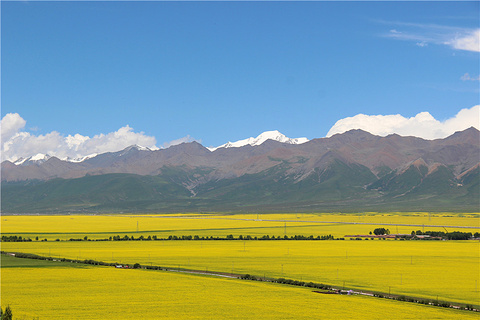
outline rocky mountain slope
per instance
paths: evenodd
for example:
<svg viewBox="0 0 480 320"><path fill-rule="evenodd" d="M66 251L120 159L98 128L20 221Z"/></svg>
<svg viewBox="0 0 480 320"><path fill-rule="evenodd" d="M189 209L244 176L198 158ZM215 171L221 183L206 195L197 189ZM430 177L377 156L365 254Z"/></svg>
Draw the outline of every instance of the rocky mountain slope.
<svg viewBox="0 0 480 320"><path fill-rule="evenodd" d="M178 145L154 151L137 146L132 146L122 151L102 154L81 161L73 162L50 157L15 164L8 161L2 162L2 212L140 211L144 212L161 211L260 210L356 210L456 210L479 211L479 195L480 132L473 127L443 139L432 140L394 135L380 137L361 130L354 130L327 138L295 143L285 139L281 142L269 139L234 147L221 146L212 151L195 142Z"/></svg>

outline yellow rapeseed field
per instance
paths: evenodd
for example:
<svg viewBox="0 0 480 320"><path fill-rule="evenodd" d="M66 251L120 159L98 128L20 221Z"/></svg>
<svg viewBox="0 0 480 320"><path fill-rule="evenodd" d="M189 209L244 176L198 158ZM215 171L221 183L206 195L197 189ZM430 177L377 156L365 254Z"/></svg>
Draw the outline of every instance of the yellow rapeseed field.
<svg viewBox="0 0 480 320"><path fill-rule="evenodd" d="M2 285L1 306L11 305L15 319L216 319L419 319L478 319L478 314L470 312L360 296L328 295L314 293L311 289L259 282L217 278L157 271L115 269L110 267L63 267L60 263L38 262L39 266L24 265L20 262L11 262L9 267L1 267ZM7 257L6 259L25 260Z"/></svg>
<svg viewBox="0 0 480 320"><path fill-rule="evenodd" d="M32 253L48 256L148 265L156 265L174 268L228 272L274 278L281 277L328 284L333 286L435 299L480 306L480 281L479 277L480 251L479 241L330 240L326 241L240 241L201 240L192 241L64 241L72 238L105 239L115 235L154 236L165 238L172 235L226 236L230 234L255 236L332 235L338 238L348 234L366 234L378 227L389 228L392 233L409 233L414 230L479 232L479 214L424 213L296 214L256 214L234 215L225 214L125 215L6 216L1 217L1 235L21 235L35 240L31 242L2 242L2 250ZM228 314L230 318L243 317L247 305L250 318L265 318L275 314L277 318L296 318L292 312L302 308L335 318L358 319L365 315L369 318L390 318L394 315L403 318L411 311L402 311L406 304L388 301L389 305L377 305L382 299L317 295L310 296L310 290L263 283L190 276L151 271L117 270L110 268L66 268L57 266L38 268L2 268L2 305L9 304L23 308L19 301L25 299L30 314L40 316L49 314L48 306L54 306L65 319L74 319L86 306L103 308L98 318L120 318L117 312L133 312L133 317L145 313L145 318L158 318L158 310L148 304L161 306L164 315L189 317L218 318ZM438 308L422 307L423 318L448 318L449 310L440 312ZM212 303L202 300L206 291L199 293L195 285L206 280L202 286L218 293ZM214 304L230 296L235 297L235 303L224 306L221 312ZM77 287L78 294L70 293L61 281ZM270 297L268 306L259 303L263 296ZM59 308L53 300L63 296L63 304ZM195 312L184 304L200 305ZM187 279L194 279L192 284L182 284ZM183 294L188 298L174 302ZM35 241L36 236L49 241ZM288 295L296 298L286 303ZM469 318L471 313L458 313ZM455 228L449 226L463 226L471 228ZM386 316L384 310L394 310ZM306 318L311 313L299 314ZM140 303L146 296L146 305ZM333 304L331 311L326 304Z"/></svg>
<svg viewBox="0 0 480 320"><path fill-rule="evenodd" d="M478 272L479 268L479 242L471 241L398 241L391 240L347 241L236 241L135 241L27 242L23 243L7 242L2 244L3 250L33 253L41 255L77 259L90 259L112 262L150 264L170 267L249 274L271 277L284 277L299 280L318 282L350 288L388 292L464 303L479 304Z"/></svg>
<svg viewBox="0 0 480 320"><path fill-rule="evenodd" d="M317 214L299 214L251 214L239 215L217 214L202 215L197 214L155 215L65 215L43 216L3 216L1 222L1 230L4 235L20 235L33 238L37 236L51 240L58 238L62 240L87 236L92 239L107 238L113 235L134 235L139 231L143 236L156 235L160 237L166 237L174 235L225 236L229 234L259 236L268 234L278 236L299 234L304 235L324 235L331 234L336 237L342 237L347 234L366 234L377 227L389 228L392 233L409 233L413 230L445 231L442 226L461 226L474 227L478 229L454 229L467 232L475 232L480 230L480 214L422 213L401 213ZM351 223L349 224L339 224L338 222ZM417 226L404 226L409 224ZM428 227L433 225L438 227Z"/></svg>

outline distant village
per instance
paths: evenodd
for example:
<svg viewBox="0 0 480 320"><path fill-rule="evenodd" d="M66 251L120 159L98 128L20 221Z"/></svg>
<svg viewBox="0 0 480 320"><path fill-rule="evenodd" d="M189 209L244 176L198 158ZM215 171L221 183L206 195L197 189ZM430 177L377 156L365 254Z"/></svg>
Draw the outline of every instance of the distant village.
<svg viewBox="0 0 480 320"><path fill-rule="evenodd" d="M470 232L464 232L456 231L452 232L432 231L428 231L422 232L421 230L413 231L409 234L391 234L389 229L382 228L378 228L366 235L359 234L355 235L345 235L344 238L350 238L350 240L361 240L365 237L365 240L372 239L398 239L403 240L407 239L412 240L480 240L480 233L478 232L473 234Z"/></svg>

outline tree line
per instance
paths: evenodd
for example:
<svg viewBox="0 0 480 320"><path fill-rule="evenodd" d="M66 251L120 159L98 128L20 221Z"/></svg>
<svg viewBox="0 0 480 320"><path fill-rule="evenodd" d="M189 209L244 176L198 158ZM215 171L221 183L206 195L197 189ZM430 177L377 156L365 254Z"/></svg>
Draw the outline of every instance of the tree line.
<svg viewBox="0 0 480 320"><path fill-rule="evenodd" d="M142 235L135 237L135 235L126 235L122 236L118 235L102 239L90 239L86 236L82 238L71 238L65 241L159 241L192 240L201 240L205 241L212 240L344 240L344 238L336 238L330 234L328 235L317 236L311 235L307 236L303 235L281 236L268 235L258 236L253 236L248 235L246 236L240 235L237 237L231 234L224 237L218 236L214 237L214 236L185 235L179 236L175 235L171 235L165 238L162 238L155 235L146 237L147 236ZM1 242L18 242L33 241L29 238L23 238L20 236L12 235L14 236L1 236ZM58 237L55 241L61 241ZM47 241L47 239L43 239L40 241ZM35 241L39 241L38 236Z"/></svg>
<svg viewBox="0 0 480 320"><path fill-rule="evenodd" d="M325 290L330 290L333 288L330 286L325 284L319 283L307 282L289 279L282 278L279 278L275 279L269 279L268 281L276 283L291 285L296 286L301 286ZM243 275L238 278L245 280L262 281L267 281L267 280L265 278L257 277L253 275L247 274Z"/></svg>

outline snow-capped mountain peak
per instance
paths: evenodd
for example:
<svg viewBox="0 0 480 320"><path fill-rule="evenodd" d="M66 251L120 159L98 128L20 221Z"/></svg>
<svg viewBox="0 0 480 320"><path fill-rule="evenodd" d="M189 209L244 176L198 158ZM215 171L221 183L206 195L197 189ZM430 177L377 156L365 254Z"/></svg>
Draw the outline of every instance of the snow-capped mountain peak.
<svg viewBox="0 0 480 320"><path fill-rule="evenodd" d="M140 151L151 151L153 150L147 147L141 146L136 144L132 146L134 148Z"/></svg>
<svg viewBox="0 0 480 320"><path fill-rule="evenodd" d="M155 151L159 150L159 148L155 146L153 147L146 147L135 144L130 146L123 150L128 151L134 149L138 150L139 151Z"/></svg>
<svg viewBox="0 0 480 320"><path fill-rule="evenodd" d="M136 144L134 145L132 145L122 150L121 149L120 156L125 154L133 150L140 151L153 151L150 148L141 146Z"/></svg>
<svg viewBox="0 0 480 320"><path fill-rule="evenodd" d="M61 159L61 160L74 163L79 163L91 158L95 157L99 154L96 153L94 153L86 156L74 158L66 157Z"/></svg>
<svg viewBox="0 0 480 320"><path fill-rule="evenodd" d="M240 147L248 145L255 146L261 145L263 143L268 140L272 140L277 141L282 143L293 144L301 144L309 141L308 139L303 137L301 138L289 138L284 135L277 130L272 131L267 131L262 133L258 136L256 138L252 137L234 142L227 142L227 143L217 147L213 147L207 148L212 152L220 148L225 148Z"/></svg>
<svg viewBox="0 0 480 320"><path fill-rule="evenodd" d="M21 165L27 162L31 162L39 164L44 162L51 158L52 157L47 154L37 153L39 154L25 158L21 158L17 159L14 163L16 165Z"/></svg>

